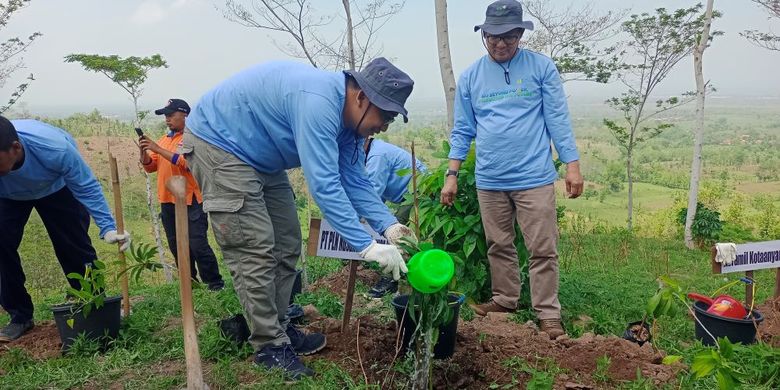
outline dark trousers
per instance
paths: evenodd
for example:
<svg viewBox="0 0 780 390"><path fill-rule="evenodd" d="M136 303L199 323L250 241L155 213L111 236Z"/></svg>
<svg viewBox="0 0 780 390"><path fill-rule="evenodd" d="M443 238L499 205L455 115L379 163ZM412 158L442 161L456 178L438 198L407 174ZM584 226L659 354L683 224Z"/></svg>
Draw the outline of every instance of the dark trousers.
<svg viewBox="0 0 780 390"><path fill-rule="evenodd" d="M219 272L217 259L208 242L207 234L208 224L208 215L202 210L202 205L193 199L192 205L188 206L188 223L191 276L193 280L197 280L198 269L202 279L207 285L215 287L225 285ZM161 217L170 249L178 265L175 219L175 205L171 203L161 203Z"/></svg>
<svg viewBox="0 0 780 390"><path fill-rule="evenodd" d="M33 319L33 303L24 285L26 279L18 251L26 224L33 208L37 211L49 235L57 258L65 274L73 273L84 274L86 265L98 258L88 235L90 217L84 206L74 198L69 189L65 188L41 199L25 201L18 201L0 198L0 304L10 314L12 323L22 323ZM72 287L78 289L80 284L72 280L68 280Z"/></svg>

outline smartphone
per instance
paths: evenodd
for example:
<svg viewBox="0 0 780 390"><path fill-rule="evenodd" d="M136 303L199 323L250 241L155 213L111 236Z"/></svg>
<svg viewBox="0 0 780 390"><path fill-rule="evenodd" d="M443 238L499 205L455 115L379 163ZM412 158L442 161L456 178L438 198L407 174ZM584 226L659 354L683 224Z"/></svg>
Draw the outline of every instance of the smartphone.
<svg viewBox="0 0 780 390"><path fill-rule="evenodd" d="M135 131L139 137L143 137L144 135L144 134L141 128L136 127L135 130Z"/></svg>

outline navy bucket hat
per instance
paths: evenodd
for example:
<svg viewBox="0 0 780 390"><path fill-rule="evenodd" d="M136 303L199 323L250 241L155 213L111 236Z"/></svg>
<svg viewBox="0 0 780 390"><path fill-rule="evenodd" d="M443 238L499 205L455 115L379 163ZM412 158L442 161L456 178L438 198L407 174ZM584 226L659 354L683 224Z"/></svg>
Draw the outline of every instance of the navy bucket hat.
<svg viewBox="0 0 780 390"><path fill-rule="evenodd" d="M487 6L485 22L481 25L474 26L474 32L480 30L492 35L500 35L517 28L529 30L533 30L534 26L533 21L523 20L523 14L522 5L519 1L511 0L499 0Z"/></svg>
<svg viewBox="0 0 780 390"><path fill-rule="evenodd" d="M380 57L371 61L359 72L352 70L345 70L344 73L353 77L362 90L366 95L371 103L375 105L380 109L386 111L399 113L403 116L404 122L408 122L408 113L404 106L406 101L413 89L414 82L408 75L396 67L384 57Z"/></svg>

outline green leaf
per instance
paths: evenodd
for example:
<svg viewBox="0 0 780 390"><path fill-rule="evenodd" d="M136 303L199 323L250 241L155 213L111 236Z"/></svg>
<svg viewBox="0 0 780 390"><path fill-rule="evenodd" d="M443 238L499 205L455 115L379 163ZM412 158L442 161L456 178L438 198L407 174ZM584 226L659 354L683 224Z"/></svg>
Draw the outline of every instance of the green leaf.
<svg viewBox="0 0 780 390"><path fill-rule="evenodd" d="M720 349L720 354L723 358L728 359L729 359L733 356L734 352L734 346L728 339L724 337L725 338L720 338L719 337L718 342Z"/></svg>
<svg viewBox="0 0 780 390"><path fill-rule="evenodd" d="M71 327L71 330L74 326L74 322L75 322L73 318L71 318L66 321L66 322L70 329Z"/></svg>
<svg viewBox="0 0 780 390"><path fill-rule="evenodd" d="M723 368L718 369L716 375L715 374L717 381L719 390L728 390L735 389L737 386L735 379L727 369L722 367Z"/></svg>
<svg viewBox="0 0 780 390"><path fill-rule="evenodd" d="M691 372L695 374L696 378L701 378L709 375L715 370L717 362L712 357L710 349L700 352L694 357L693 362L691 366Z"/></svg>
<svg viewBox="0 0 780 390"><path fill-rule="evenodd" d="M476 236L474 235L470 235L466 237L466 238L463 249L466 257L469 257L474 250L476 246Z"/></svg>
<svg viewBox="0 0 780 390"><path fill-rule="evenodd" d="M678 355L668 355L668 356L663 357L662 364L667 365L671 365L681 360L682 356Z"/></svg>
<svg viewBox="0 0 780 390"><path fill-rule="evenodd" d="M658 293L654 295L648 300L646 309L646 313L648 317L653 317L656 310L661 300L661 295L662 294Z"/></svg>
<svg viewBox="0 0 780 390"><path fill-rule="evenodd" d="M412 169L410 168L403 168L405 169L400 169L396 171L396 175L400 177L403 177L411 175L412 171Z"/></svg>

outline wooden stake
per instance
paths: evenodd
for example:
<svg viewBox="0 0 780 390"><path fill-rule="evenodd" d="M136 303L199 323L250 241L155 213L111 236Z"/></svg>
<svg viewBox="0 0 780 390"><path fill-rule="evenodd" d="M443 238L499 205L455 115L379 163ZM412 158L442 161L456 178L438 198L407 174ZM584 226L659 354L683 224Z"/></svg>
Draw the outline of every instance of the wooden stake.
<svg viewBox="0 0 780 390"><path fill-rule="evenodd" d="M776 271L776 284L775 288L774 297L776 299L780 298L780 269L779 267Z"/></svg>
<svg viewBox="0 0 780 390"><path fill-rule="evenodd" d="M420 233L419 218L419 209L417 189L417 171L416 167L415 146L414 139L411 144L412 182L412 186L414 205L415 224L416 234L419 240L420 236L421 237Z"/></svg>
<svg viewBox="0 0 780 390"><path fill-rule="evenodd" d="M353 304L354 292L356 281L356 274L359 261L355 260L350 260L349 273L347 290L345 300L344 313L342 323L341 332L346 333L349 329L349 323Z"/></svg>
<svg viewBox="0 0 780 390"><path fill-rule="evenodd" d="M124 234L123 208L122 206L121 191L116 158L111 154L109 154L110 168L112 183L112 191L114 196L115 210L115 214L118 234ZM129 286L128 277L126 270L127 266L124 252L120 250L118 254L120 265L121 280L122 300L123 312L125 317L130 315ZM120 247L121 243L117 245Z"/></svg>
<svg viewBox="0 0 780 390"><path fill-rule="evenodd" d="M194 312L193 308L188 230L188 216L186 200L186 178L177 175L170 178L166 183L166 188L175 196L175 217L177 248L183 330L184 336L184 343L187 371L187 388L191 390L200 390L209 388L203 382L201 363L199 353L197 335L194 318Z"/></svg>

